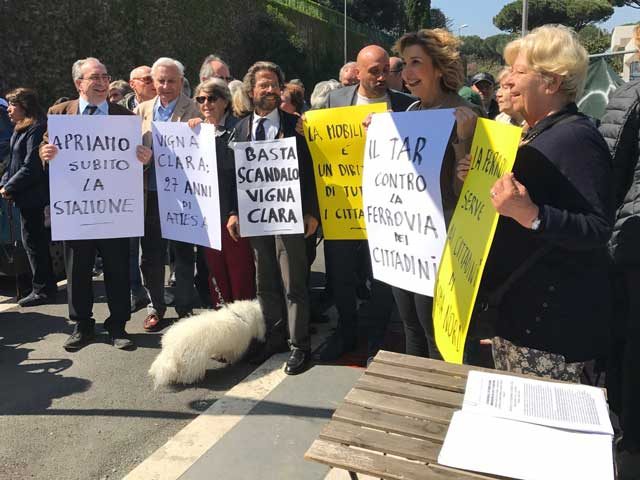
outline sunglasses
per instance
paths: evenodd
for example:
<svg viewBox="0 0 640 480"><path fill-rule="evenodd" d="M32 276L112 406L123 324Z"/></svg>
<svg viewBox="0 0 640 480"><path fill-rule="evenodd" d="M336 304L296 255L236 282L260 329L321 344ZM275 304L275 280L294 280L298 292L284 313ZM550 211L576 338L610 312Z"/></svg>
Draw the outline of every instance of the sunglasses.
<svg viewBox="0 0 640 480"><path fill-rule="evenodd" d="M145 84L149 84L153 81L151 76L146 76L144 77L140 77L132 79L134 80L138 80L144 83Z"/></svg>
<svg viewBox="0 0 640 480"><path fill-rule="evenodd" d="M203 96L199 96L195 97L196 102L200 104L204 104L205 102L206 101L210 103L214 103L215 102L222 97L219 96L214 94L215 95Z"/></svg>

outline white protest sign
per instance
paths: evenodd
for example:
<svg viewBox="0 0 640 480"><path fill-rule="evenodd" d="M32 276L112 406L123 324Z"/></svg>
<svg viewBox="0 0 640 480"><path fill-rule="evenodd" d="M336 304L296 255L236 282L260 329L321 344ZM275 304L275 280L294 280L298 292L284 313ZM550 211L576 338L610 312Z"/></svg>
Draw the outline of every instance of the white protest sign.
<svg viewBox="0 0 640 480"><path fill-rule="evenodd" d="M202 124L193 130L185 122L152 122L154 157L162 237L168 239L191 243L221 250L221 227L217 164L215 142L215 126L207 124Z"/></svg>
<svg viewBox="0 0 640 480"><path fill-rule="evenodd" d="M289 137L268 141L239 142L234 144L235 163L240 230L241 237L247 237L269 235L300 234L304 232L299 176L300 176L295 137Z"/></svg>
<svg viewBox="0 0 640 480"><path fill-rule="evenodd" d="M59 152L49 165L52 240L70 240L136 237L144 236L143 165L136 159L136 147L141 144L141 120L138 116L115 115L111 116L49 115L48 120L49 143L57 145Z"/></svg>
<svg viewBox="0 0 640 480"><path fill-rule="evenodd" d="M392 285L424 295L432 296L438 267L446 239L446 228L443 214L440 183L441 164L454 122L452 109L375 114L368 129L363 172L363 203L374 278Z"/></svg>

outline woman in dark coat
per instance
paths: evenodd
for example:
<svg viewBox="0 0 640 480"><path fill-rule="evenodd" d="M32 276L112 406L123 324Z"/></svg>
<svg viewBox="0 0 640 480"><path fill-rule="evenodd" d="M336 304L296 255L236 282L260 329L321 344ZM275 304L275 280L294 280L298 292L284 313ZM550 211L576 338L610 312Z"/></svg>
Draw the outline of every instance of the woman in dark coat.
<svg viewBox="0 0 640 480"><path fill-rule="evenodd" d="M256 294L254 262L249 240L245 238L235 241L231 238L226 228L227 218L231 208L227 200L236 193L229 191L234 184L231 177L235 175L232 161L228 157L228 150L227 146L237 120L231 112L231 94L225 81L215 78L202 82L196 89L194 96L204 120L193 119L188 122L193 129L202 122L214 125L216 129L216 151L218 166L218 176L220 200L220 211L222 223L222 251L205 248L205 256L209 272L209 277L213 306L218 307L232 301L254 299Z"/></svg>
<svg viewBox="0 0 640 480"><path fill-rule="evenodd" d="M503 286L508 287L498 306L497 336L492 340L495 368L578 382L585 362L606 354L612 310L607 243L612 231L614 212L611 159L606 143L588 118L578 113L574 101L584 82L587 68L587 54L571 30L562 26L542 26L523 38L511 42L505 49L505 58L512 69L506 81L509 86L513 108L521 114L530 127L519 148L513 171L498 179L488 194L500 218L481 284L479 298L487 298Z"/></svg>
<svg viewBox="0 0 640 480"><path fill-rule="evenodd" d="M19 301L19 305L23 307L39 305L54 302L57 288L53 272L49 248L49 234L44 224L44 210L49 201L48 175L39 157L38 148L46 128L46 118L40 105L35 91L27 88L18 88L9 93L6 97L9 103L8 114L15 127L10 143L10 163L0 182L0 194L4 199L14 202L21 212L21 225L22 241L29 260L33 277L31 293Z"/></svg>

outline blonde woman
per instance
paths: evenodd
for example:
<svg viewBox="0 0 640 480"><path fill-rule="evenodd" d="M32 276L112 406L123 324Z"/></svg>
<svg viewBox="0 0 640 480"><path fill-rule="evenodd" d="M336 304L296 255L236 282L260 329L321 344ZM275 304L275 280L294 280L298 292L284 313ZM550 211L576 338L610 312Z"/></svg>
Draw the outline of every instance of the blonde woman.
<svg viewBox="0 0 640 480"><path fill-rule="evenodd" d="M506 79L510 92L513 109L521 115L530 127L519 148L513 170L496 181L486 197L501 214L482 280L476 308L499 290L506 292L494 308L499 316L492 351L497 369L578 382L585 362L599 357L607 352L612 305L607 243L611 234L614 214L611 159L606 143L591 121L578 112L575 101L583 86L588 64L587 54L572 30L563 26L543 26L506 46L504 56L511 70Z"/></svg>
<svg viewBox="0 0 640 480"><path fill-rule="evenodd" d="M408 111L430 109L451 108L455 109L456 122L443 159L440 181L444 214L447 225L450 220L462 187L463 179L456 175L457 166L469 152L475 128L476 118L484 114L480 108L465 101L457 93L463 83L463 67L459 52L459 40L444 29L423 30L413 33L407 33L396 42L394 49L402 58L405 64L402 75L406 86L419 100L409 106ZM442 359L435 343L432 315L433 298L398 288L393 286L392 291L404 326L406 353L412 355Z"/></svg>

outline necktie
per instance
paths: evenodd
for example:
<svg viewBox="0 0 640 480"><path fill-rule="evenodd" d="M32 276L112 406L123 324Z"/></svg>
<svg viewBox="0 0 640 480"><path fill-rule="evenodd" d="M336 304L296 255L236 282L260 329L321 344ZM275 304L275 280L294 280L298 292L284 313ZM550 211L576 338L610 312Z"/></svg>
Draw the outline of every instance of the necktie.
<svg viewBox="0 0 640 480"><path fill-rule="evenodd" d="M87 115L94 115L98 107L93 105L87 105L85 108L84 114Z"/></svg>
<svg viewBox="0 0 640 480"><path fill-rule="evenodd" d="M258 121L258 125L256 130L255 139L256 140L266 140L266 135L264 126L264 122L267 118L260 118Z"/></svg>

